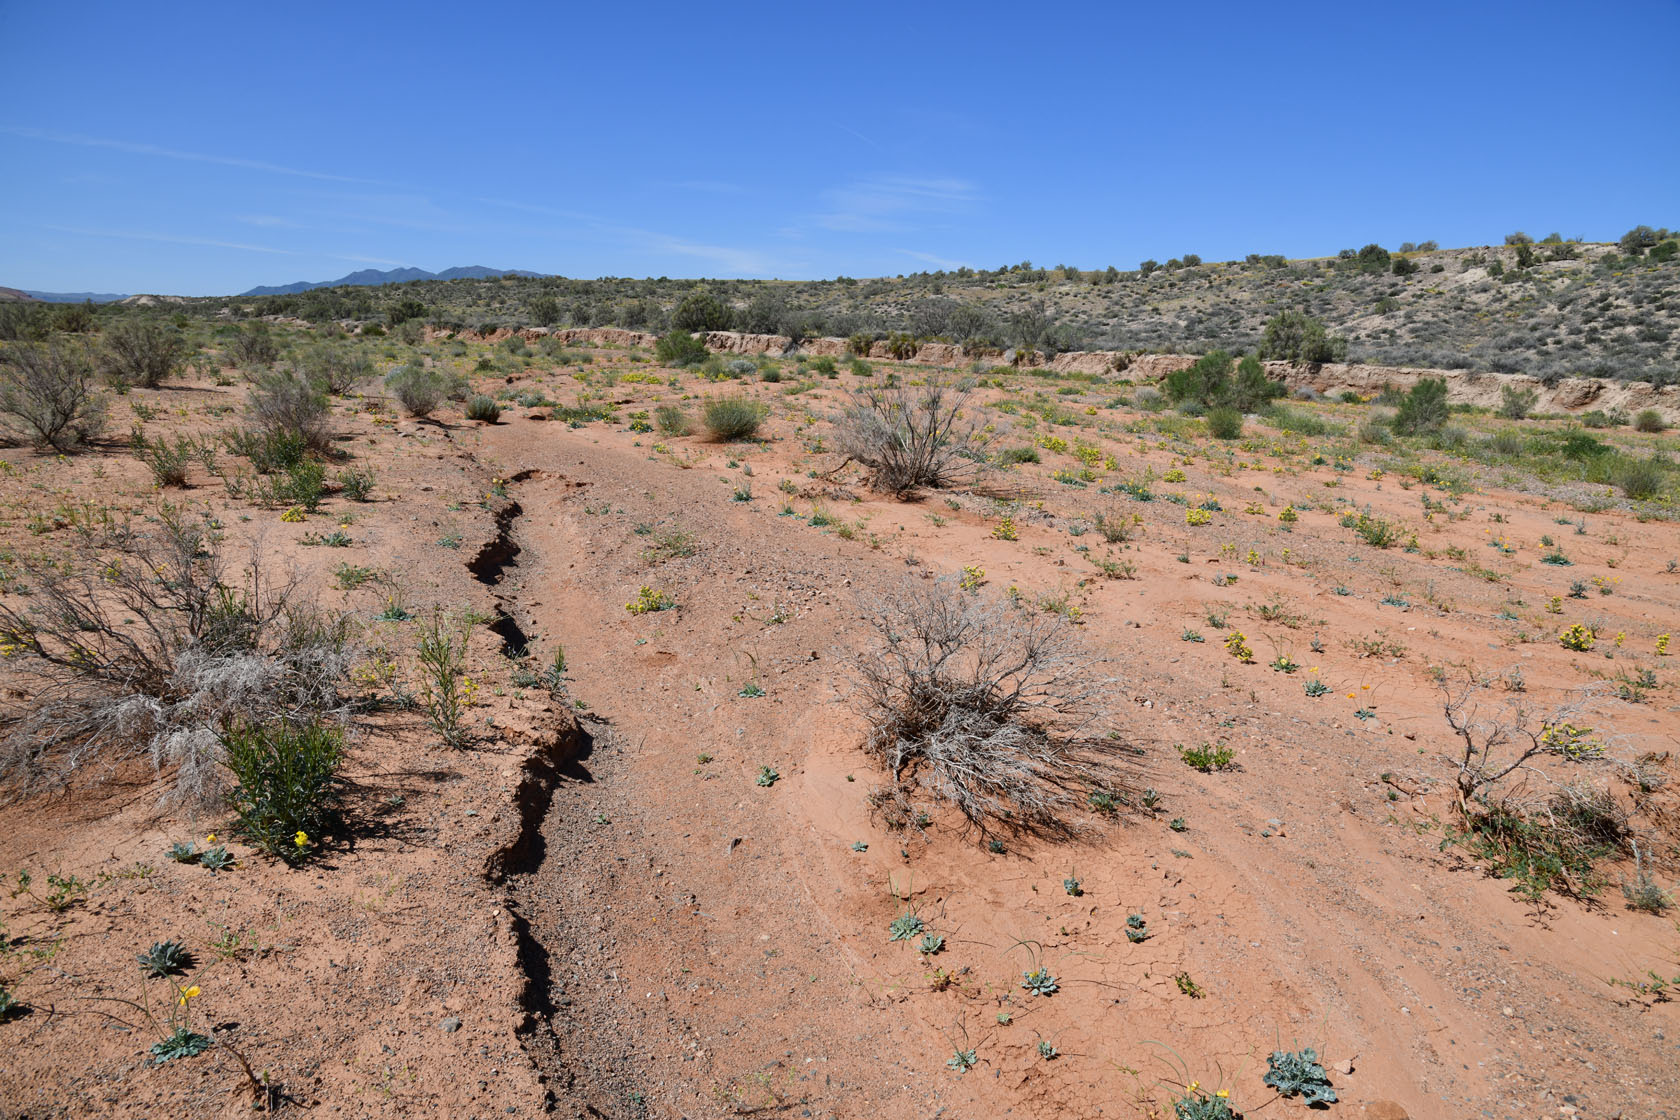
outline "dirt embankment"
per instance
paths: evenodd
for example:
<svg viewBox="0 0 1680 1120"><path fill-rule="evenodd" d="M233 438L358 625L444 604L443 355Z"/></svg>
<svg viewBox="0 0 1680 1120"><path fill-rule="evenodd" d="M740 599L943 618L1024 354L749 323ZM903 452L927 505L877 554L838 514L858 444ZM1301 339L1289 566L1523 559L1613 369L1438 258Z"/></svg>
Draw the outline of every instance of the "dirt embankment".
<svg viewBox="0 0 1680 1120"><path fill-rule="evenodd" d="M1292 388L1335 394L1350 391L1369 397L1389 386L1404 390L1425 378L1445 379L1451 403L1498 407L1504 387L1537 392L1535 411L1566 414L1596 409L1632 413L1655 408L1669 424L1680 424L1680 385L1657 386L1649 382L1630 382L1596 378L1566 378L1551 384L1527 375L1342 363L1297 366L1278 361L1265 362L1268 375ZM1155 380L1195 362L1195 355L1159 354L1132 355L1109 351L1068 351L1049 358L1038 352L968 355L960 344L921 342L913 356L895 359L884 340L870 346L868 358L950 367L973 362L1140 381ZM653 347L657 334L613 328L536 328L516 332L529 342L552 337L567 345L622 347ZM789 336L716 331L704 335L707 347L715 352L745 355L781 355L795 349ZM796 347L804 355L842 357L851 353L847 339L827 337L806 340ZM484 335L467 330L459 338L494 342L513 335L515 331L501 330Z"/></svg>

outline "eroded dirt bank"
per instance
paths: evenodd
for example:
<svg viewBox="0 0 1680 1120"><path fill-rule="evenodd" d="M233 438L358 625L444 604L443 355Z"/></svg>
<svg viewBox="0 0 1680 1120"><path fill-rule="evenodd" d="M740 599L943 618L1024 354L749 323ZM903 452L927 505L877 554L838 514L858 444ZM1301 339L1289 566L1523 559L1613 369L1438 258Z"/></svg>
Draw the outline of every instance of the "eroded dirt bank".
<svg viewBox="0 0 1680 1120"><path fill-rule="evenodd" d="M1207 611L1207 591L1158 544L1137 555L1141 580L1092 585L1086 634L1111 660L1118 728L1149 748L1167 810L1155 819L1115 825L1085 843L988 852L941 820L926 839L885 830L864 803L874 775L856 748L860 727L843 703L844 665L862 636L859 602L897 583L973 563L1031 593L1067 585L1057 563L994 539L973 501L902 505L810 479L787 447L690 446L683 461L628 438L515 423L487 432L485 454L509 471L535 471L520 488L522 564L510 589L535 642L565 644L574 693L601 723L585 774L561 784L545 830L547 860L519 885L520 909L551 957L552 1030L533 1042L540 1061L606 1116L724 1116L766 1106L821 1116L1081 1116L1159 1111L1175 1059L1195 1063L1190 1076L1248 1088L1272 1048L1316 1044L1347 1068L1337 1082L1349 1114L1425 1117L1546 1115L1546 1103L1594 1102L1606 1117L1634 1101L1654 1116L1672 1049L1664 1010L1605 1014L1603 970L1662 952L1661 931L1610 910L1569 906L1534 919L1498 883L1437 852L1443 799L1424 796L1441 738L1437 700L1374 664L1345 688L1379 687L1381 722L1304 715L1301 703L1232 687L1164 620ZM1242 782L1208 780L1180 766L1171 749L1213 721L1239 752ZM948 936L945 951L927 959L886 938L904 898ZM798 503L837 506L866 533L843 541L778 512L783 480ZM1241 600L1303 593L1288 569L1249 571ZM1054 1000L1028 998L1017 977L1042 960L1063 979ZM1311 598L1310 610L1341 610L1343 632L1382 621L1372 605ZM681 609L635 617L624 608L644 584L673 594ZM661 533L687 531L693 555L658 555ZM959 1078L942 1063L968 1048L983 1056L981 1067ZM1133 946L1121 934L1129 914L1146 915L1152 937ZM1364 496L1397 513L1412 503L1374 490ZM1611 1072L1641 1054L1638 1087ZM1186 998L1179 975L1213 996ZM765 498L735 501L741 482Z"/></svg>

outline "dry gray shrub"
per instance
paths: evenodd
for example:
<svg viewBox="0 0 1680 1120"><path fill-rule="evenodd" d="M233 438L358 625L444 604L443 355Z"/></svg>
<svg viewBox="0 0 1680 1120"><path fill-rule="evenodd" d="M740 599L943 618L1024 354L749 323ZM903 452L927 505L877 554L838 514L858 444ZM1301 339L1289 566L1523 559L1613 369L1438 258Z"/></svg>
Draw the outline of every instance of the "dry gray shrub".
<svg viewBox="0 0 1680 1120"><path fill-rule="evenodd" d="M851 403L837 422L837 444L843 453L871 468L871 483L880 490L902 495L920 488L947 488L973 481L983 463L981 421L978 413L964 413L970 391L932 378L923 385L866 386L853 390Z"/></svg>
<svg viewBox="0 0 1680 1120"><path fill-rule="evenodd" d="M100 435L106 418L106 396L86 345L56 340L48 343L16 343L0 348L0 420L5 428L29 441L38 448L69 452Z"/></svg>
<svg viewBox="0 0 1680 1120"><path fill-rule="evenodd" d="M1077 830L1070 816L1096 790L1122 794L1131 788L1137 752L1116 737L1091 734L1113 682L1098 675L1096 659L1084 650L1070 622L1058 615L1029 612L1007 601L963 593L947 580L906 584L896 595L867 605L867 616L879 641L854 664L853 704L869 725L865 748L891 775L892 785L872 798L903 820L917 788L954 805L983 832L999 827L1065 836Z"/></svg>
<svg viewBox="0 0 1680 1120"><path fill-rule="evenodd" d="M159 771L173 771L172 797L201 802L212 800L224 790L220 731L233 722L301 721L347 714L337 691L354 653L349 617L324 615L300 600L295 582L275 582L263 569L259 544L242 575L231 583L225 563L200 525L168 514L145 535L119 531L86 542L80 554L67 559L28 558L20 564L33 589L29 598L0 600L0 644L8 650L2 666L13 702L0 743L0 779L16 793L58 784L90 764L108 768L135 757L148 757Z"/></svg>

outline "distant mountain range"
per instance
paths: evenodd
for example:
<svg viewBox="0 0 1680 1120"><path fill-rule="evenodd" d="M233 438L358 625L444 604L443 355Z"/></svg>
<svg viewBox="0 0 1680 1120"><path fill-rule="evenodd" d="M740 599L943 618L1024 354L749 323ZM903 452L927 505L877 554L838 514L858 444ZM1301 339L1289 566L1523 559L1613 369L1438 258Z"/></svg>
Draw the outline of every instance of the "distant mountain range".
<svg viewBox="0 0 1680 1120"><path fill-rule="evenodd" d="M24 290L19 290L24 295L36 300L53 303L80 303L86 301L97 303L117 302L128 297L126 293L70 292L51 292Z"/></svg>
<svg viewBox="0 0 1680 1120"><path fill-rule="evenodd" d="M545 274L521 270L496 269L483 266L466 266L446 269L435 273L417 268L400 268L384 271L369 269L357 271L337 279L318 282L301 281L279 286L259 286L238 294L245 297L295 294L310 290L343 286L378 286L424 280L479 279L509 275L532 278Z"/></svg>

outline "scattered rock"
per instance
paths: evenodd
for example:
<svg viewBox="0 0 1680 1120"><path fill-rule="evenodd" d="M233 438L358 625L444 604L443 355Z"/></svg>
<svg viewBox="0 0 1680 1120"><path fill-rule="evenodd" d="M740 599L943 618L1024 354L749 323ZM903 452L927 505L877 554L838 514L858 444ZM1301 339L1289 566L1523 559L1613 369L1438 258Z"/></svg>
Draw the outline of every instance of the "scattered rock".
<svg viewBox="0 0 1680 1120"><path fill-rule="evenodd" d="M443 1019L439 1024L441 1029L446 1033L453 1033L459 1030L462 1024L460 1019L454 1016Z"/></svg>
<svg viewBox="0 0 1680 1120"><path fill-rule="evenodd" d="M1398 1103L1388 1100L1377 1100L1369 1103L1366 1107L1366 1117L1370 1120L1410 1120L1408 1111Z"/></svg>

